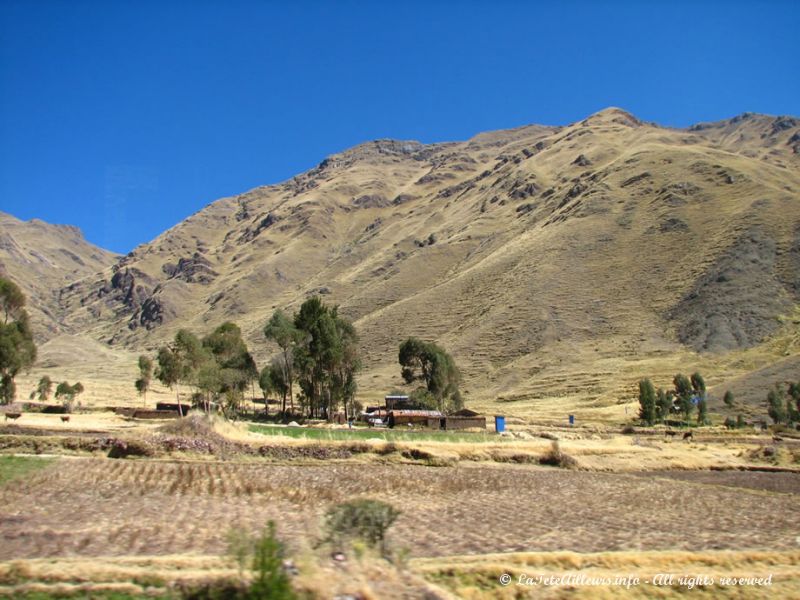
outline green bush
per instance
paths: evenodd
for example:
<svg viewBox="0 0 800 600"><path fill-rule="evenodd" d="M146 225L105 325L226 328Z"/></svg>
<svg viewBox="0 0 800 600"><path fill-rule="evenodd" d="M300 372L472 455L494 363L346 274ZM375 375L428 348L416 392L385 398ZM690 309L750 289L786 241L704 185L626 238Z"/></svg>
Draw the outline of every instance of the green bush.
<svg viewBox="0 0 800 600"><path fill-rule="evenodd" d="M245 530L235 529L228 534L228 552L238 564L241 576L247 563L251 565L253 577L249 585L222 581L184 594L184 598L195 600L235 599L240 600L294 600L296 595L291 586L289 578L283 567L285 552L283 543L277 538L275 524L270 520L260 536L253 538Z"/></svg>
<svg viewBox="0 0 800 600"><path fill-rule="evenodd" d="M379 548L385 555L386 549L385 537L387 531L401 513L388 503L377 500L367 499L360 499L351 501L335 506L328 510L325 516L325 529L328 536L322 541L340 545L346 540L361 540L370 546Z"/></svg>

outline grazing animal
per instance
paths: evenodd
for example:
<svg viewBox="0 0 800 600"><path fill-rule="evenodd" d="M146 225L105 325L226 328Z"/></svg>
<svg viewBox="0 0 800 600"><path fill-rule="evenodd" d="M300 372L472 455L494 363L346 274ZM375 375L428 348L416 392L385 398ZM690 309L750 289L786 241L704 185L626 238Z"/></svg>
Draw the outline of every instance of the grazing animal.
<svg viewBox="0 0 800 600"><path fill-rule="evenodd" d="M673 437L679 434L677 432L670 430L666 430L665 433L665 437L669 436L672 437Z"/></svg>
<svg viewBox="0 0 800 600"><path fill-rule="evenodd" d="M685 432L683 435L683 440L692 440L693 442L693 434L690 430L690 432Z"/></svg>
<svg viewBox="0 0 800 600"><path fill-rule="evenodd" d="M783 438L777 435L773 435L772 439L773 439L774 442L782 442L783 440Z"/></svg>
<svg viewBox="0 0 800 600"><path fill-rule="evenodd" d="M20 418L21 414L22 413L7 413L9 412L5 413L5 419L6 421L10 419L13 420Z"/></svg>
<svg viewBox="0 0 800 600"><path fill-rule="evenodd" d="M62 422L69 422L70 420L70 416L68 415L62 415L60 418Z"/></svg>

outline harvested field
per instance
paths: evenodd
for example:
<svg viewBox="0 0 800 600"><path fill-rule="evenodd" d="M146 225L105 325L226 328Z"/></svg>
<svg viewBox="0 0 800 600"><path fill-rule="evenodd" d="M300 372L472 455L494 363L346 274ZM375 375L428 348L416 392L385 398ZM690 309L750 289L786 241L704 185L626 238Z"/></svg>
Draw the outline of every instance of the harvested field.
<svg viewBox="0 0 800 600"><path fill-rule="evenodd" d="M767 494L738 487L699 485L687 481L613 473L577 472L526 466L434 468L405 465L364 467L359 465L291 466L238 463L204 463L80 458L60 460L20 481L12 481L0 490L0 560L61 556L100 556L222 553L227 527L237 525L259 529L267 519L276 519L283 538L293 542L317 538L320 515L330 504L359 495L387 500L404 511L390 535L414 557L497 552L568 550L578 552L641 550L795 549L800 510L800 497L793 494ZM729 479L729 472L709 475Z"/></svg>
<svg viewBox="0 0 800 600"><path fill-rule="evenodd" d="M644 477L662 477L681 481L771 492L794 494L800 495L800 473L780 472L767 472L730 470L728 471L669 471L644 473L638 474Z"/></svg>

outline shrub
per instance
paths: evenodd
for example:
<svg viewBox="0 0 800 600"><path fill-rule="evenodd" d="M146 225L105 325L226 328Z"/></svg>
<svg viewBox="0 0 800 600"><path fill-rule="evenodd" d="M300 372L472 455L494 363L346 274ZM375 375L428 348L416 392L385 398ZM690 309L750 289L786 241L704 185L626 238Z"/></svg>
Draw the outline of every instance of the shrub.
<svg viewBox="0 0 800 600"><path fill-rule="evenodd" d="M555 466L565 468L571 468L577 466L577 461L572 457L562 452L558 441L553 441L550 450L539 459L539 463L543 465Z"/></svg>
<svg viewBox="0 0 800 600"><path fill-rule="evenodd" d="M433 458L433 455L425 451L415 448L410 449L402 452L402 456L414 460L429 460Z"/></svg>
<svg viewBox="0 0 800 600"><path fill-rule="evenodd" d="M125 458L129 456L152 457L156 455L155 448L148 441L132 439L132 440L118 440L113 440L111 448L108 454L108 458Z"/></svg>
<svg viewBox="0 0 800 600"><path fill-rule="evenodd" d="M260 536L253 538L245 530L235 529L228 534L228 552L238 564L241 576L247 563L251 563L253 578L248 585L222 581L188 593L184 593L184 597L196 600L236 599L241 600L292 600L296 598L288 576L283 567L285 552L283 543L277 538L275 524L270 520Z"/></svg>
<svg viewBox="0 0 800 600"><path fill-rule="evenodd" d="M724 395L723 400L724 404L729 407L733 407L734 401L734 397L733 393L729 390L727 390Z"/></svg>
<svg viewBox="0 0 800 600"><path fill-rule="evenodd" d="M262 534L255 542L252 566L255 573L247 598L254 600L290 600L296 597L291 587L289 579L283 568L284 546L277 538L275 534L275 524L271 520Z"/></svg>
<svg viewBox="0 0 800 600"><path fill-rule="evenodd" d="M382 553L386 553L385 535L388 529L401 513L391 505L382 501L369 499L360 499L351 501L335 506L328 510L325 516L325 528L327 535L324 542L339 544L346 540L360 540L372 547L379 547Z"/></svg>

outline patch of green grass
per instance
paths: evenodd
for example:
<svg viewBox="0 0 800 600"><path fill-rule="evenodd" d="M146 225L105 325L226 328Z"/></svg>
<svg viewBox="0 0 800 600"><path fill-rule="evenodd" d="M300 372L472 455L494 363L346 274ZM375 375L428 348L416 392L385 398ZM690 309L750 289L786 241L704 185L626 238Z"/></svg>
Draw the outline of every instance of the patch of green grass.
<svg viewBox="0 0 800 600"><path fill-rule="evenodd" d="M0 456L0 486L1 486L12 480L24 477L28 474L49 465L54 460L50 458L7 456Z"/></svg>
<svg viewBox="0 0 800 600"><path fill-rule="evenodd" d="M375 428L331 429L322 429L298 427L286 427L252 424L248 428L253 432L268 435L289 437L303 439L326 441L345 441L377 439L389 442L404 441L430 441L472 443L495 442L502 441L504 438L489 432L454 432L425 430L421 431Z"/></svg>
<svg viewBox="0 0 800 600"><path fill-rule="evenodd" d="M40 600L71 599L110 600L132 600L141 599L141 595L135 595L121 592L107 591L95 591L77 590L73 592L29 592L25 593L17 592L13 597L19 600ZM166 600L177 597L171 595L159 595L158 597Z"/></svg>

